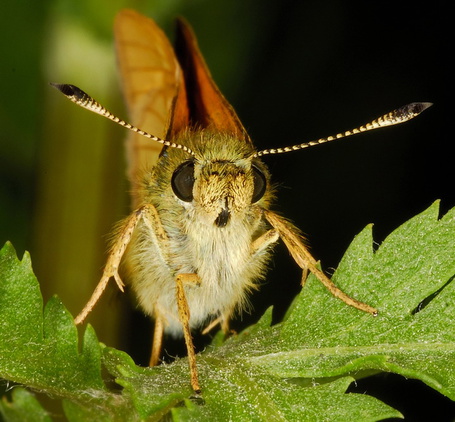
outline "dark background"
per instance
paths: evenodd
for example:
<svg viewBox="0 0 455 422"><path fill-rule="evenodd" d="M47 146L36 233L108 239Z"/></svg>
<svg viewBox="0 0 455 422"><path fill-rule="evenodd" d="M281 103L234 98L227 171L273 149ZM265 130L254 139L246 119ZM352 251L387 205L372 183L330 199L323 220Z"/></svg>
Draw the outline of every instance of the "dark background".
<svg viewBox="0 0 455 422"><path fill-rule="evenodd" d="M435 105L414 121L308 150L265 159L279 187L275 208L293 221L305 232L314 254L330 274L353 238L367 223L374 223L375 241L379 243L395 228L440 198L442 214L455 205L452 142L452 79L448 77L453 46L449 1L362 2L358 1L274 1L252 0L241 2L204 1L184 2L133 1L99 2L61 0L38 3L21 1L4 6L5 16L1 29L0 142L0 243L11 239L21 257L25 249L31 251L33 263L46 300L56 292L74 315L81 309L96 282L103 264L106 236L115 221L128 212L127 185L123 178L121 141L125 133L97 116L89 116L61 100L47 82L71 82L84 88L111 109L124 116L120 84L116 78L111 19L121 7L131 7L159 20L169 31L174 17L182 14L192 23L214 78L237 112L259 149L303 142L349 129L412 101L431 101ZM407 420L448 420L455 418L455 405L422 384L393 375L381 375L372 380L359 382L354 391L376 395L405 413ZM130 317L130 302L118 296L114 288L102 305L107 308L91 320L102 342L128 350L142 365L146 362L147 344L150 337L145 317L137 313ZM298 289L299 273L283 248L279 249L265 287L253 299L256 311L235 324L237 329L255 320L273 303L277 322Z"/></svg>

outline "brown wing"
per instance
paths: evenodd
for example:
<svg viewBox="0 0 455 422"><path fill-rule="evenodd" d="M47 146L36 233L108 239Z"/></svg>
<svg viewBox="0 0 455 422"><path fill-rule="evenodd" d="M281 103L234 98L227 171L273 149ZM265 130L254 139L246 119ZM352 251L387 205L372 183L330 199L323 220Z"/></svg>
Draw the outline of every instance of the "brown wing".
<svg viewBox="0 0 455 422"><path fill-rule="evenodd" d="M175 51L184 75L186 92L181 91L175 105L175 110L170 128L169 136L174 136L189 125L196 127L205 128L209 126L216 130L231 133L247 142L251 142L243 126L234 110L222 94L214 82L211 76L204 59L199 49L196 38L189 24L184 19L178 19L175 46Z"/></svg>
<svg viewBox="0 0 455 422"><path fill-rule="evenodd" d="M175 52L164 33L154 21L132 10L123 10L117 15L114 27L119 67L125 96L132 123L142 129L159 137L173 140L179 132L189 127L205 128L209 126L213 129L230 133L250 143L251 141L233 108L224 97L212 79L198 46L193 32L189 25L182 19L177 20L177 28ZM128 137L126 144L128 168L127 172L132 184L133 195L136 190L138 179L143 170L155 164L163 146L132 132ZM133 207L139 206L137 198L133 198Z"/></svg>
<svg viewBox="0 0 455 422"><path fill-rule="evenodd" d="M179 85L183 85L182 80L182 74L171 45L163 31L158 27L154 21L132 10L123 10L116 17L114 28L119 68L125 97L129 111L131 123L146 131L163 139L167 134L173 107ZM133 184L133 193L137 180L137 174L155 164L162 149L162 145L136 134L132 133L128 136L126 144L128 163L128 175Z"/></svg>

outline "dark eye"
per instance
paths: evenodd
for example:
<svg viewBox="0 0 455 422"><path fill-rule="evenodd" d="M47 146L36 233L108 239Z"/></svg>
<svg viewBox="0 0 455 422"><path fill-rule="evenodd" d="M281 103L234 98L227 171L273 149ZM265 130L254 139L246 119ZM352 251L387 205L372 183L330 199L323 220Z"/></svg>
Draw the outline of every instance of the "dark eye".
<svg viewBox="0 0 455 422"><path fill-rule="evenodd" d="M267 183L266 178L262 171L257 167L254 165L251 167L253 168L254 186L253 194L252 199L252 203L254 203L258 201L264 196L266 189Z"/></svg>
<svg viewBox="0 0 455 422"><path fill-rule="evenodd" d="M183 201L187 202L191 202L193 198L194 174L194 163L189 161L180 165L174 172L171 181L171 185L174 192L177 197Z"/></svg>

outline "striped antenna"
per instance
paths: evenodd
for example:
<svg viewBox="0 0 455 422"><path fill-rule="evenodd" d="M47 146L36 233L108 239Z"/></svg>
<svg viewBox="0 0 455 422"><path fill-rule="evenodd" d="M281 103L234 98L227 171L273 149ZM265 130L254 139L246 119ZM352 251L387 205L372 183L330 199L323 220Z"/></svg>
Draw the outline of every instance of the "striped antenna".
<svg viewBox="0 0 455 422"><path fill-rule="evenodd" d="M188 153L193 156L195 155L191 149L183 145L165 140L150 134L136 127L117 117L81 89L73 85L67 84L58 84L52 83L50 84L61 92L70 100L80 106L103 116L128 129L145 137L169 147L180 149Z"/></svg>
<svg viewBox="0 0 455 422"><path fill-rule="evenodd" d="M433 104L432 103L426 102L415 102L401 107L386 114L360 127L331 136L308 142L280 148L265 149L254 154L254 157L258 157L266 155L286 153L303 149L332 141L338 139L348 137L360 133L375 129L398 124L403 123L417 116Z"/></svg>

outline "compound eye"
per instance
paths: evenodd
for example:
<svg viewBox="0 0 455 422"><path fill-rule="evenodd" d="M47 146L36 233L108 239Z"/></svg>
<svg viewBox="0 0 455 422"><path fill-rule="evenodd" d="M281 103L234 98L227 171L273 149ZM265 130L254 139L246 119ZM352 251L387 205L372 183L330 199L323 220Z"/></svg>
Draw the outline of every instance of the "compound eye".
<svg viewBox="0 0 455 422"><path fill-rule="evenodd" d="M252 203L254 203L258 201L264 196L266 189L267 185L267 181L265 176L263 172L256 166L253 163L252 170L253 168L254 186L252 199Z"/></svg>
<svg viewBox="0 0 455 422"><path fill-rule="evenodd" d="M171 184L173 191L177 197L183 201L187 202L191 202L193 199L194 173L194 162L188 161L180 165L174 172L172 176Z"/></svg>

